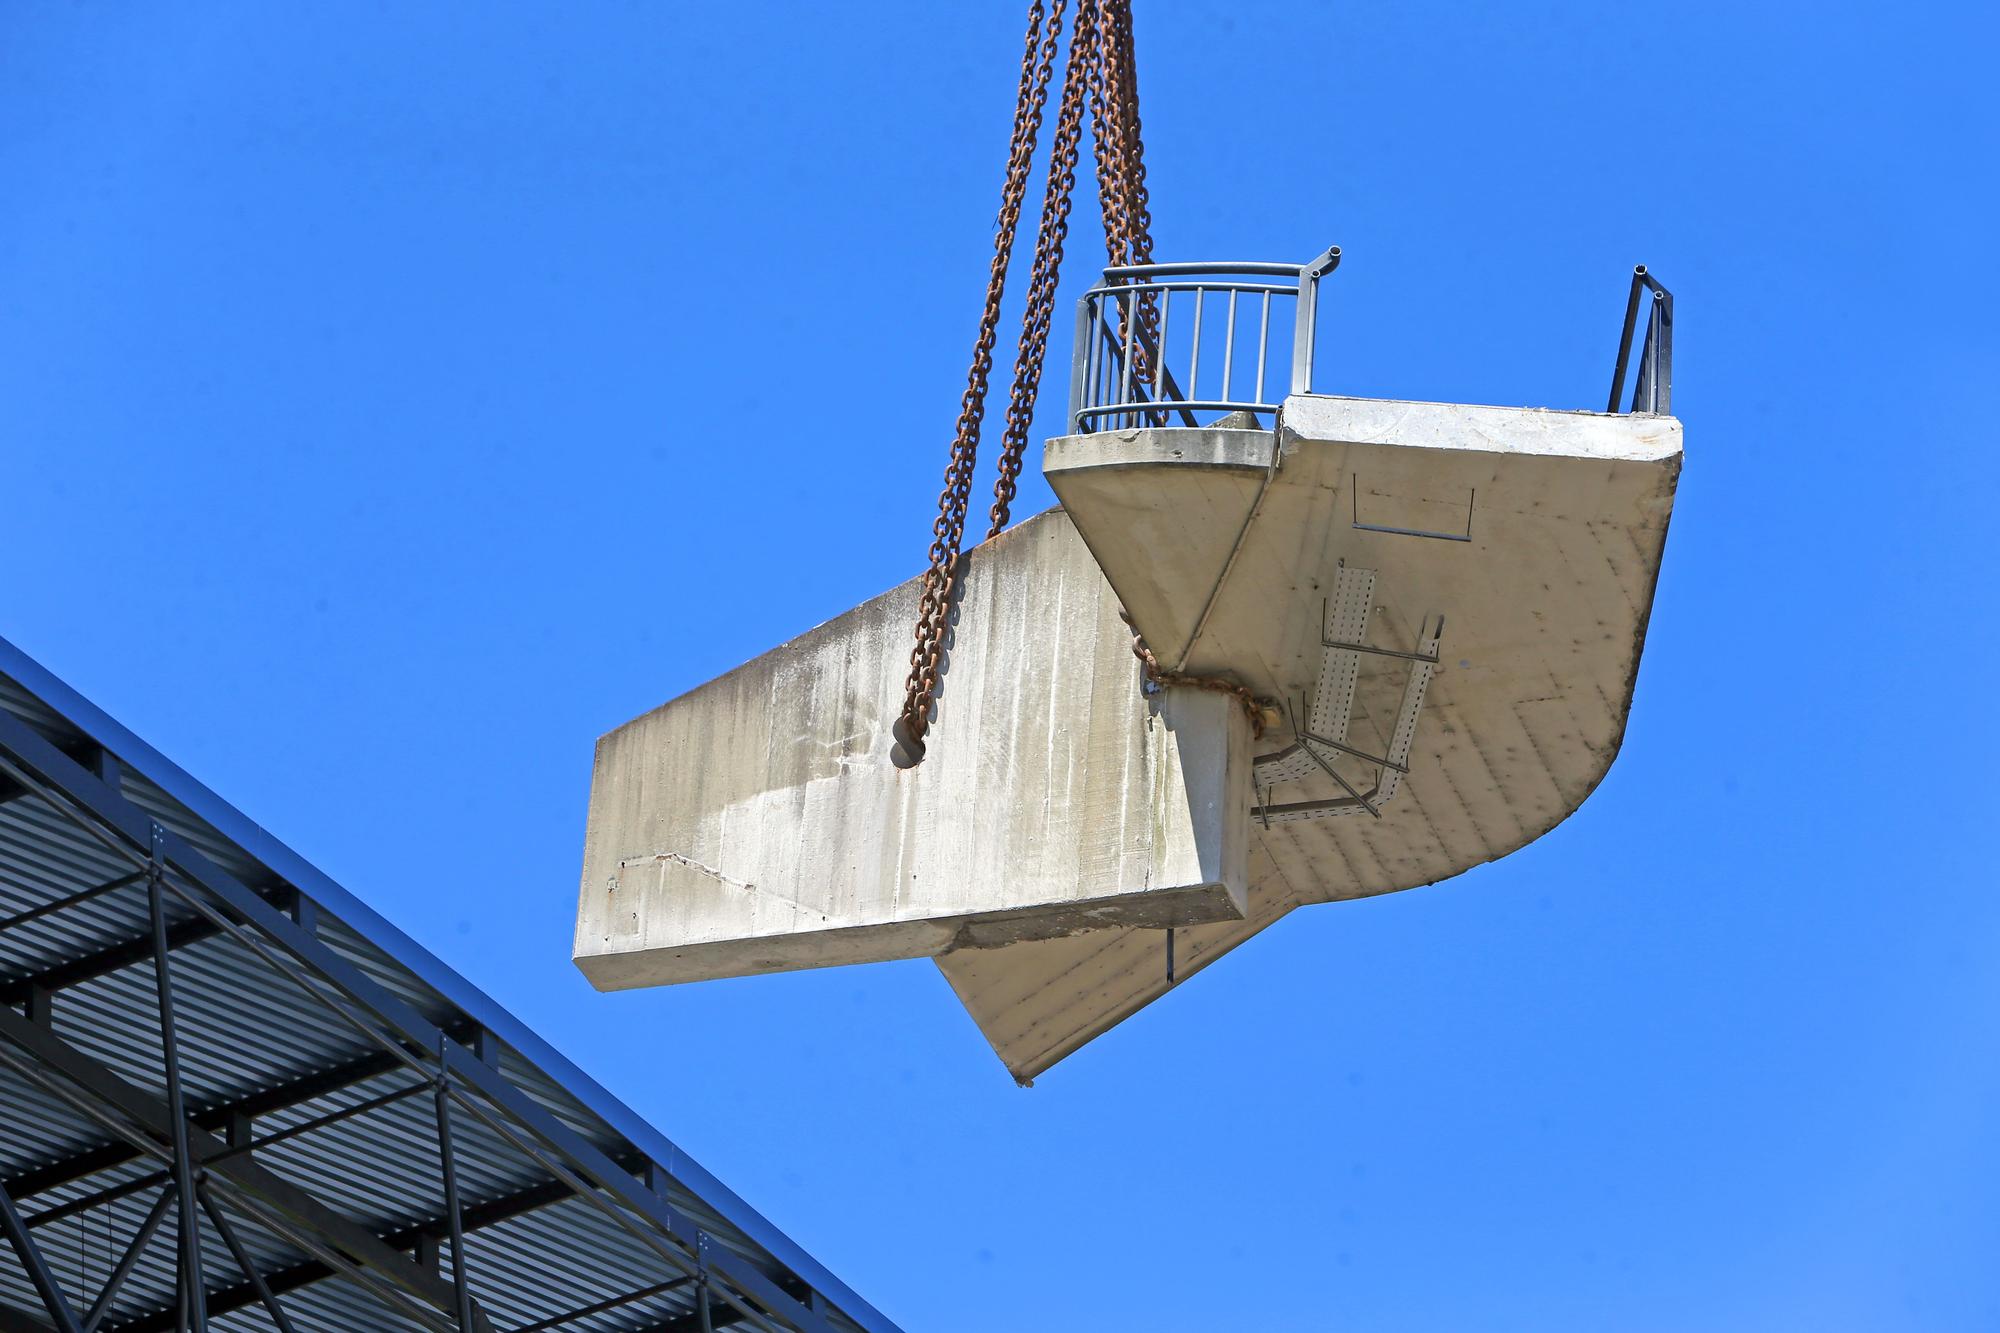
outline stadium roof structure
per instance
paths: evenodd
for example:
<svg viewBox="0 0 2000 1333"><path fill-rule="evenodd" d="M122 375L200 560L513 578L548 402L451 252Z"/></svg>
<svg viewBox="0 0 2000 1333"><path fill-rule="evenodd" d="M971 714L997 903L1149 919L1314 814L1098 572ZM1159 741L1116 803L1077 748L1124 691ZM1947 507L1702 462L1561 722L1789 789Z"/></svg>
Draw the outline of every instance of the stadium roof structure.
<svg viewBox="0 0 2000 1333"><path fill-rule="evenodd" d="M895 1327L694 1162L483 994L247 818L0 638L0 1235L0 1332L175 1329L384 1330L611 1333L739 1327L888 1332Z"/></svg>

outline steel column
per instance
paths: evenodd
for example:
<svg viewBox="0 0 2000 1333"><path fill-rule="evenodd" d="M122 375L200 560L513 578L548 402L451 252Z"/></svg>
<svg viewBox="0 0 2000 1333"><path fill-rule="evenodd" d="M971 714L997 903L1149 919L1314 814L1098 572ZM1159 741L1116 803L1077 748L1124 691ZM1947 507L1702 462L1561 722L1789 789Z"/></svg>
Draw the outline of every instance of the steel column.
<svg viewBox="0 0 2000 1333"><path fill-rule="evenodd" d="M439 1069L435 1084L435 1111L446 1216L453 1260L453 1283L460 1328L469 1333L473 1328L462 1213L456 1171L451 1122L449 1069L444 1060L443 1040L440 1036Z"/></svg>
<svg viewBox="0 0 2000 1333"><path fill-rule="evenodd" d="M151 856L145 871L154 942L154 965L172 1143L176 1195L179 1211L179 1258L183 1308L190 1333L206 1333L205 1285L201 1256L198 1207L195 1190L197 1175L192 1157L180 1065L179 1043L175 1018L164 897L164 870L160 855L163 830L154 825Z"/></svg>

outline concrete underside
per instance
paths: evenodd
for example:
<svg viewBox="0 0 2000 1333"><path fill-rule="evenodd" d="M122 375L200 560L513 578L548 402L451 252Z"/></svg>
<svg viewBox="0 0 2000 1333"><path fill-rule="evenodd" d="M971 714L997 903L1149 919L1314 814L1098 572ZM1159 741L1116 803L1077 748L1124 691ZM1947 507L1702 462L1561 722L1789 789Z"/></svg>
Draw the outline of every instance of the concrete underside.
<svg viewBox="0 0 2000 1333"><path fill-rule="evenodd" d="M1240 919L1245 911L1249 723L1229 698L1182 688L1147 696L1116 600L1066 514L1054 509L979 547L969 559L924 762L906 771L890 764L890 725L900 707L920 584L914 580L604 736L597 747L573 956L595 986L621 988L991 947L1113 927L1161 927Z"/></svg>
<svg viewBox="0 0 2000 1333"><path fill-rule="evenodd" d="M1322 619L1342 567L1373 572L1375 592L1362 629L1369 644L1410 652L1427 616L1447 620L1400 787L1378 812L1252 826L1248 851L1249 915L1177 932L1177 976L1183 979L1299 905L1389 892L1438 881L1519 849L1573 812L1604 776L1622 740L1680 466L1681 426L1670 418L1312 397L1286 401L1278 432L1178 429L1107 432L1050 441L1044 471L1105 574L1164 665L1232 676L1302 716L1326 666ZM1109 928L1062 940L948 952L938 964L1009 1070L1029 1079L1165 992L1164 942L1158 930ZM1345 742L1376 757L1388 750L1412 664L1397 658L1360 656ZM1340 804L1347 789L1317 770L1269 794L1270 801ZM1281 720L1254 749L1272 756L1296 739ZM1337 766L1351 784L1366 788L1371 766L1342 754Z"/></svg>

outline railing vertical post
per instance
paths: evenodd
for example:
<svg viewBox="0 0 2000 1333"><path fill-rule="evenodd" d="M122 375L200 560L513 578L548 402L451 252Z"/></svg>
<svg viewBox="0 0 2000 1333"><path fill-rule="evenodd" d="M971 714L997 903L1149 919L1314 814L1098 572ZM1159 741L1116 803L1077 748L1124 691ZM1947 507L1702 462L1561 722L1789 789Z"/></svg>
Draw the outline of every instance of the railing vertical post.
<svg viewBox="0 0 2000 1333"><path fill-rule="evenodd" d="M1636 268L1630 284L1627 307L1622 327L1621 337L1614 365L1614 377L1606 412L1615 414L1621 412L1620 399L1631 349L1631 344L1644 282L1645 268L1641 265Z"/></svg>
<svg viewBox="0 0 2000 1333"><path fill-rule="evenodd" d="M1119 337L1120 374L1119 403L1126 404L1132 403L1132 383L1134 360L1130 343L1134 312L1130 286L1122 286L1117 293L1120 299ZM1136 423L1132 413L1127 412L1119 417L1121 428L1129 429Z"/></svg>
<svg viewBox="0 0 2000 1333"><path fill-rule="evenodd" d="M1653 412L1652 373L1654 364L1653 343L1653 325L1649 314L1646 337L1641 348L1639 364L1634 381L1634 387L1629 412Z"/></svg>
<svg viewBox="0 0 2000 1333"><path fill-rule="evenodd" d="M1237 316L1237 291L1232 287L1228 295L1221 396L1223 400L1230 400L1232 395L1234 336Z"/></svg>
<svg viewBox="0 0 2000 1333"><path fill-rule="evenodd" d="M1668 414L1671 410L1673 296L1642 264L1634 268L1607 407L1609 414L1623 411ZM1629 409L1620 407L1625 372L1629 363L1641 297L1643 291L1651 291L1652 301Z"/></svg>
<svg viewBox="0 0 2000 1333"><path fill-rule="evenodd" d="M1294 340L1291 394L1311 393L1316 337L1317 295L1320 278L1337 268L1341 255L1340 247L1333 246L1300 268Z"/></svg>
<svg viewBox="0 0 2000 1333"><path fill-rule="evenodd" d="M1093 343L1090 336L1093 331L1091 316L1095 299L1087 292L1078 303L1071 373L1071 388L1069 408L1072 430L1078 433L1083 431L1082 412L1088 404L1087 385Z"/></svg>
<svg viewBox="0 0 2000 1333"><path fill-rule="evenodd" d="M1193 337L1188 382L1181 391L1187 400L1200 400L1199 382L1200 354L1203 335L1204 301L1206 287L1196 284L1194 291Z"/></svg>
<svg viewBox="0 0 2000 1333"><path fill-rule="evenodd" d="M1310 391L1313 366L1313 345L1317 283L1308 269L1301 271L1296 300L1291 382L1289 388L1289 394L1302 394Z"/></svg>
<svg viewBox="0 0 2000 1333"><path fill-rule="evenodd" d="M1091 332L1094 366L1092 373L1092 403L1100 411L1092 416L1092 429L1097 429L1102 407L1109 402L1114 375L1110 360L1111 347L1104 333L1104 302L1101 295L1093 306L1093 323Z"/></svg>
<svg viewBox="0 0 2000 1333"><path fill-rule="evenodd" d="M1265 392L1267 351L1268 347L1271 292L1265 291L1262 295L1261 311L1259 326L1256 378L1253 396L1254 400L1261 403Z"/></svg>
<svg viewBox="0 0 2000 1333"><path fill-rule="evenodd" d="M1657 414L1668 414L1671 410L1673 304L1671 293L1656 287L1649 339L1652 355L1651 410Z"/></svg>

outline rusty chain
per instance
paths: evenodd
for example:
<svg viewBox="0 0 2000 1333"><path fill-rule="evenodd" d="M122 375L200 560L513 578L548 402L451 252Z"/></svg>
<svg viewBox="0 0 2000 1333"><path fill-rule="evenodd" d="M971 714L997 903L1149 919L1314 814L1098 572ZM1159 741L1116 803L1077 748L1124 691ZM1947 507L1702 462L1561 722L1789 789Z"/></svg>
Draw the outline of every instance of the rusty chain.
<svg viewBox="0 0 2000 1333"><path fill-rule="evenodd" d="M911 763L921 756L930 703L936 688L945 629L959 572L959 557L1001 306L1021 208L1061 32L1065 0L1031 0L1006 169L985 298L966 388L963 394L922 584L904 707L894 730L903 756Z"/></svg>
<svg viewBox="0 0 2000 1333"><path fill-rule="evenodd" d="M1130 614L1121 608L1120 618L1132 632L1132 652L1141 663L1147 681L1156 686L1184 686L1232 695L1248 715L1253 738L1262 738L1266 728L1267 705L1247 687L1229 677L1188 673L1162 668L1153 652L1146 644Z"/></svg>
<svg viewBox="0 0 2000 1333"><path fill-rule="evenodd" d="M1110 119L1120 137L1116 155L1118 170L1114 178L1122 213L1122 246L1115 263L1142 265L1152 263L1149 202L1144 162L1133 46L1130 0L1111 0L1108 6L1113 21L1104 38L1111 43L1104 62L1114 113Z"/></svg>
<svg viewBox="0 0 2000 1333"><path fill-rule="evenodd" d="M1153 260L1132 38L1130 0L1105 0L1105 21L1098 26L1102 53L1093 70L1092 115L1101 206L1105 220L1107 259L1112 266L1145 265ZM1120 302L1120 341L1129 351L1134 381L1143 385L1151 374L1151 362L1158 344L1160 318L1157 298L1149 293Z"/></svg>
<svg viewBox="0 0 2000 1333"><path fill-rule="evenodd" d="M1028 440L1043 367L1073 192L1089 68L1096 56L1097 7L1086 0L1077 10L1049 163L1021 335L1014 367L987 538L997 536L1007 525Z"/></svg>
<svg viewBox="0 0 2000 1333"><path fill-rule="evenodd" d="M1063 80L1004 428L988 538L998 535L1008 523L1038 394L1067 228L1085 106L1089 108L1108 253L1114 263L1148 263L1151 245L1131 46L1130 0L1079 0ZM907 767L921 759L954 598L962 571L961 551L1001 301L1063 21L1065 0L1033 0L987 292L929 551L929 567L923 577L903 708L894 728L898 763ZM1152 302L1145 299L1140 316L1143 349L1157 325Z"/></svg>

